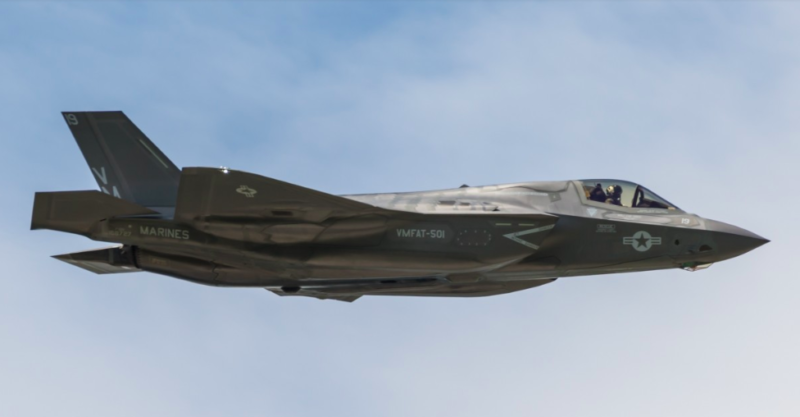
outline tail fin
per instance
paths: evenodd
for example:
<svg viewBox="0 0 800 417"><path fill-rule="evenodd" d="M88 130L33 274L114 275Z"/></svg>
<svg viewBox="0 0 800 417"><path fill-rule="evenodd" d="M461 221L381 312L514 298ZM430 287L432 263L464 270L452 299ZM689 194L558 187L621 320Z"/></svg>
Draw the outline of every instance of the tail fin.
<svg viewBox="0 0 800 417"><path fill-rule="evenodd" d="M130 201L142 206L154 208L175 206L180 175L180 171L120 110L106 112L62 112L63 116L78 144L101 189L104 193Z"/></svg>

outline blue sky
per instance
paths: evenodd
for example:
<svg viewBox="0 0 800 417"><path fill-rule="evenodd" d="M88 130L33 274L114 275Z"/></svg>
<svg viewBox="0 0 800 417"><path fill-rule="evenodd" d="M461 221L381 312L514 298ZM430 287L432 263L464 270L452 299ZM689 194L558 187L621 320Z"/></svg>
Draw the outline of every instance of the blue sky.
<svg viewBox="0 0 800 417"><path fill-rule="evenodd" d="M0 121L2 125L0 249L5 266L0 309L0 416L172 415L525 416L531 415L794 416L800 411L796 390L800 373L795 251L800 120L800 5L789 2L381 2L36 2L0 2ZM743 227L773 240L764 248L701 272L668 271L564 279L540 289L481 299L363 298L352 304L277 297L263 290L209 288L147 273L99 277L49 258L53 255L105 246L76 236L28 230L33 192L96 188L92 176L58 112L65 110L123 110L179 166L230 166L333 193L401 191L548 179L619 178L640 182L686 210Z"/></svg>

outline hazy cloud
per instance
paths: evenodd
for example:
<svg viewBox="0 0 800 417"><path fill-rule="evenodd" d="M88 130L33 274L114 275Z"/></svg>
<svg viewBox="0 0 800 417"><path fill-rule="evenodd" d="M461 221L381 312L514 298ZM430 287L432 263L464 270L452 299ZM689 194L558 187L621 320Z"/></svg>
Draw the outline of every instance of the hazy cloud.
<svg viewBox="0 0 800 417"><path fill-rule="evenodd" d="M0 414L7 415L509 415L796 415L797 336L793 244L799 228L789 221L800 199L792 189L797 178L799 79L798 6L790 3L437 3L167 3L34 2L0 4L0 122L5 127L0 155L4 206L0 226L0 249L6 265L0 300ZM122 109L178 164L184 166L232 166L335 193L395 191L546 179L616 177L641 182L690 211L745 227L774 240L758 251L695 274L673 271L566 279L533 291L481 299L364 298L353 304L279 298L263 290L207 288L156 275L96 276L51 259L50 255L104 246L76 236L28 231L33 191L96 188L58 112L68 110Z"/></svg>

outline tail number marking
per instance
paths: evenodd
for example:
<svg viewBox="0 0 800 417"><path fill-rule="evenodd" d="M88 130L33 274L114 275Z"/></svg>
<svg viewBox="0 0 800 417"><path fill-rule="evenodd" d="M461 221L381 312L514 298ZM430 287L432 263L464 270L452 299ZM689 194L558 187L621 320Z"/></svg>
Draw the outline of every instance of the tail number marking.
<svg viewBox="0 0 800 417"><path fill-rule="evenodd" d="M75 114L66 114L65 117L66 120L69 125L74 126L78 125L79 123L77 118Z"/></svg>
<svg viewBox="0 0 800 417"><path fill-rule="evenodd" d="M114 197L121 198L121 196L116 185L112 185L112 193L106 187L109 185L105 167L101 167L99 171L93 167L91 169L95 175L102 184L100 189L105 193L109 195L113 195Z"/></svg>

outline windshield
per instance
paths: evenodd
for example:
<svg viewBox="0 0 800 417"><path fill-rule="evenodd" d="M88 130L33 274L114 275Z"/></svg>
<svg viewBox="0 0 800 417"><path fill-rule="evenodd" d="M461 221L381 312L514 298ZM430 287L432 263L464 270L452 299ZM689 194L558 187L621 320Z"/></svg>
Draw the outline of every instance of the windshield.
<svg viewBox="0 0 800 417"><path fill-rule="evenodd" d="M673 204L644 187L627 181L611 180L598 180L582 180L583 189L587 200L595 202L634 208L655 208L673 210L680 210Z"/></svg>

